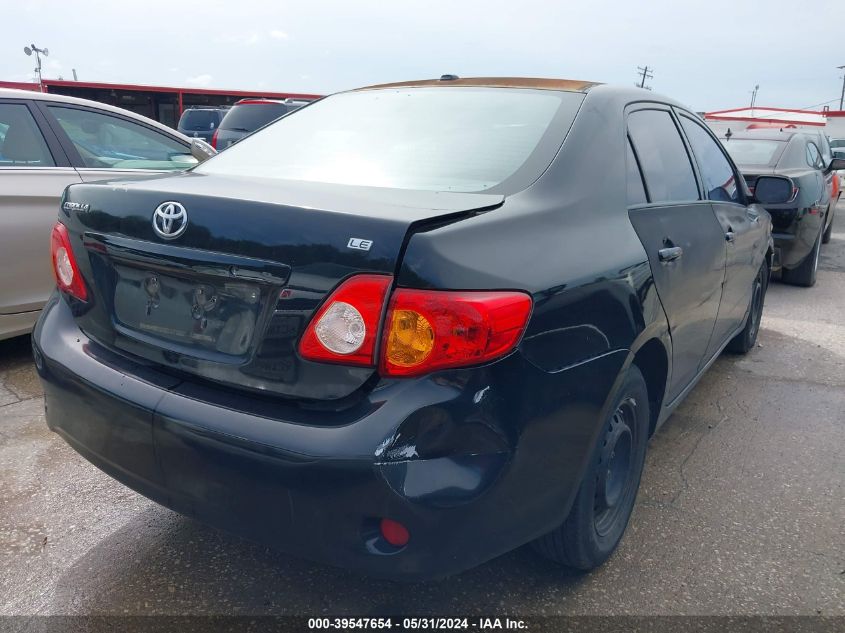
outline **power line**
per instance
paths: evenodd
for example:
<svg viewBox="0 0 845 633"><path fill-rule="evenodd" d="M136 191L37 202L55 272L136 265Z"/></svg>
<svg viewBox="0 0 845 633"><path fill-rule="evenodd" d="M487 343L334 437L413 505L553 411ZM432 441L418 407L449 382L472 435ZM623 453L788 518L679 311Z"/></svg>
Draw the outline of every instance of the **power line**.
<svg viewBox="0 0 845 633"><path fill-rule="evenodd" d="M644 67L637 67L638 73L641 77L637 87L648 89L648 90L652 90L650 86L646 86L645 83L646 79L653 79L653 68L649 68L647 65Z"/></svg>
<svg viewBox="0 0 845 633"><path fill-rule="evenodd" d="M802 106L800 109L804 110L808 110L833 103L840 99L838 98L834 98L827 101L811 105L806 106Z"/></svg>

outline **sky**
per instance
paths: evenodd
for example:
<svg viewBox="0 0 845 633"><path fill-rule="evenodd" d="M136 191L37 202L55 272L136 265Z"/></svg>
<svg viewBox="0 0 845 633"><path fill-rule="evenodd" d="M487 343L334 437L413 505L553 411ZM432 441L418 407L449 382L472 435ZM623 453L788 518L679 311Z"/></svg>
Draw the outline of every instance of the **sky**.
<svg viewBox="0 0 845 633"><path fill-rule="evenodd" d="M290 1L148 0L0 0L4 34L0 42L0 81L31 81L36 58L24 56L23 47L30 44L50 50L43 67L44 77L71 79L75 68L80 80L176 86L324 94L373 83L436 77L449 72L461 76L520 76L571 78L627 85L638 82L637 67L648 65L655 75L646 84L700 112L749 105L754 85L759 85L757 105L799 108L838 106L845 60L845 0L756 0L711 0L707 2L604 0L579 1L497 0L302 0Z"/></svg>

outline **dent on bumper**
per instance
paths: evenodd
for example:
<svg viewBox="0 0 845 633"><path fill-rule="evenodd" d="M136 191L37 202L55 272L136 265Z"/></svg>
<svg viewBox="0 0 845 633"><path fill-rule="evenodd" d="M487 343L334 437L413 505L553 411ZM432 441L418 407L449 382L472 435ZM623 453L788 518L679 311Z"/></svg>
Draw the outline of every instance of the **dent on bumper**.
<svg viewBox="0 0 845 633"><path fill-rule="evenodd" d="M109 352L78 330L64 301L53 298L36 327L33 344L45 390L48 424L86 458L115 478L165 506L229 530L312 559L386 577L412 579L442 576L473 566L548 532L564 518L577 488L604 401L624 359L624 352L608 355L564 372L545 373L526 363L516 354L487 367L440 374L424 379L386 383L343 411L316 411L272 401L265 406L252 399L162 373ZM376 524L384 516L406 524L412 539L403 549L380 543Z"/></svg>

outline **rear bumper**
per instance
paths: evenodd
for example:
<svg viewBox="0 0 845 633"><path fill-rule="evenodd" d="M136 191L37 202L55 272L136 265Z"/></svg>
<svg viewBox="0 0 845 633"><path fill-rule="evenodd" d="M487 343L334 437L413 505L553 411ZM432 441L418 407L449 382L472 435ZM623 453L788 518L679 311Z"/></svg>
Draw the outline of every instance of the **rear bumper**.
<svg viewBox="0 0 845 633"><path fill-rule="evenodd" d="M110 353L79 331L65 302L54 296L46 307L33 336L36 364L45 388L48 425L88 460L116 479L165 506L192 517L307 558L384 577L412 580L444 576L477 565L551 530L563 520L571 504L595 438L607 396L627 354L620 350L562 372L544 373L515 354L490 366L382 385L344 411L319 411L244 396L186 381ZM406 524L412 537L405 548L395 549L380 537L377 526L383 516ZM425 456L424 435L433 431L447 434L473 424L473 433L454 433L455 441L440 441L437 451Z"/></svg>
<svg viewBox="0 0 845 633"><path fill-rule="evenodd" d="M821 220L817 218L807 219L811 216L806 216L801 222L797 222L789 231L775 231L772 236L774 244L781 266L788 269L794 268L800 265L812 250L822 226Z"/></svg>

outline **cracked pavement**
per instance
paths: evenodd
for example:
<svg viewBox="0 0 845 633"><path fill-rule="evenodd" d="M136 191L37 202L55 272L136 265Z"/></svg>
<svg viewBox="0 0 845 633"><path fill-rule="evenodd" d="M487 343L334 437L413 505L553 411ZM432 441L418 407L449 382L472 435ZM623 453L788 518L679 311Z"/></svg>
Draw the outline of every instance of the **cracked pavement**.
<svg viewBox="0 0 845 633"><path fill-rule="evenodd" d="M618 552L602 568L586 576L555 568L525 547L455 577L432 583L403 585L369 579L288 556L205 527L150 502L102 474L46 429L40 390L26 338L0 342L0 615L69 614L269 614L318 615L511 613L521 615L568 614L845 615L845 212L841 204L832 242L823 249L818 283L812 290L771 283L758 347L745 357L724 355L651 441L641 490L630 526Z"/></svg>

